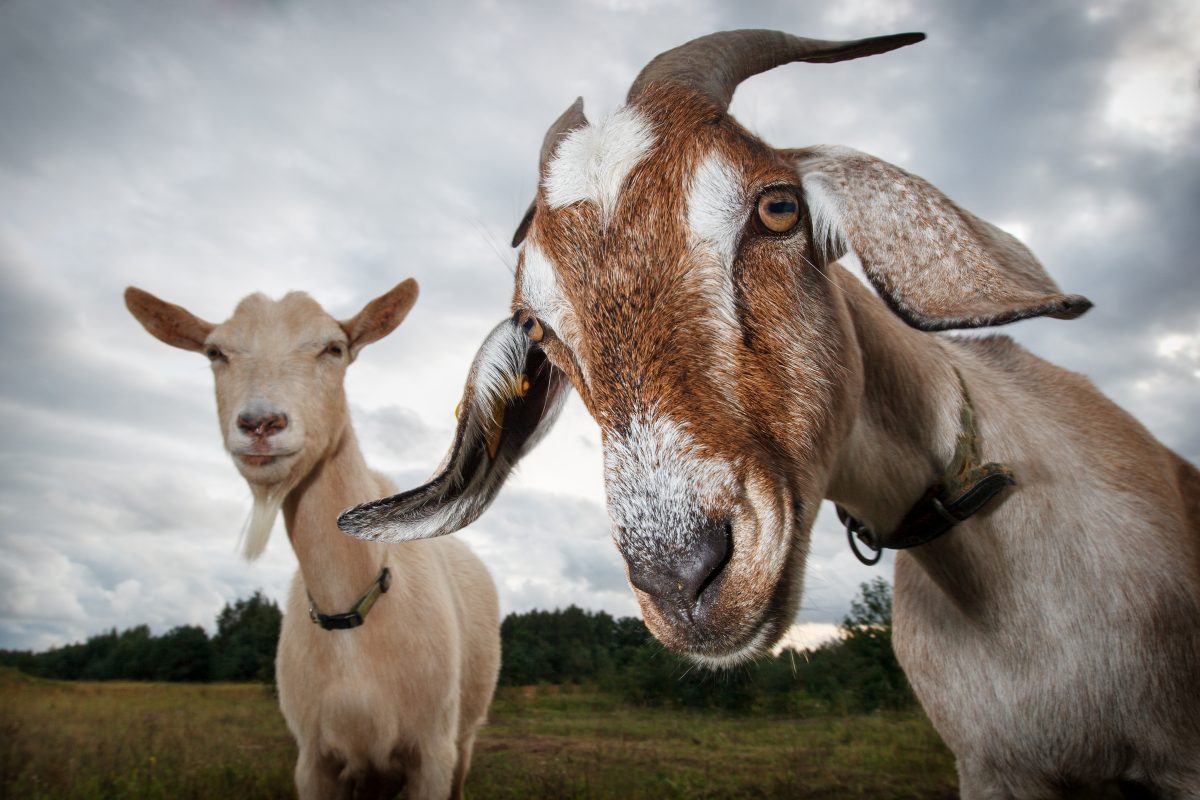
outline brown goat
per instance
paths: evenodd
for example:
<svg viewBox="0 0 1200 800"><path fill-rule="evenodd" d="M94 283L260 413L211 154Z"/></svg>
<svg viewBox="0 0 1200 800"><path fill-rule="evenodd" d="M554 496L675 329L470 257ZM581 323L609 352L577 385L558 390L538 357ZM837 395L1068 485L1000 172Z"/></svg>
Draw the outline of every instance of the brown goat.
<svg viewBox="0 0 1200 800"><path fill-rule="evenodd" d="M873 547L908 548L895 561L895 648L912 686L957 759L963 798L1042 798L1105 779L1137 782L1165 797L1200 798L1200 474L1080 377L1046 363L1002 337L971 339L934 335L937 330L986 327L1044 315L1070 320L1091 307L1084 297L1063 294L1021 242L957 206L924 180L868 155L839 147L774 150L728 116L727 106L739 81L786 62L834 62L883 52L921 40L919 33L848 42L807 40L772 31L732 31L704 37L656 57L635 80L626 105L598 124L588 124L578 101L552 127L542 148L538 195L515 240L528 236L518 262L512 320L501 323L484 343L468 380L456 439L444 471L427 486L347 512L338 524L360 537L396 540L446 533L470 522L488 505L513 464L548 427L568 385L575 387L601 428L613 535L649 628L668 646L708 664L729 664L763 653L784 633L798 606L812 524L823 497L839 504L852 534ZM857 254L876 295L834 261L849 248Z"/></svg>

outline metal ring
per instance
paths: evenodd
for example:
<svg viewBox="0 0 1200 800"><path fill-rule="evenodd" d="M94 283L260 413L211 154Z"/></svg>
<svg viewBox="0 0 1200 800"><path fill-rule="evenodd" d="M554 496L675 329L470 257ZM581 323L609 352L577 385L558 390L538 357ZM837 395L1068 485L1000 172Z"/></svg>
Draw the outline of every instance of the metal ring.
<svg viewBox="0 0 1200 800"><path fill-rule="evenodd" d="M855 540L859 531L855 529L855 522L852 517L847 516L845 524L848 542L853 553L861 563L868 566L872 566L878 563L882 556L882 548L878 548L864 542L863 543L868 549L874 552L874 559L869 559L862 554Z"/></svg>

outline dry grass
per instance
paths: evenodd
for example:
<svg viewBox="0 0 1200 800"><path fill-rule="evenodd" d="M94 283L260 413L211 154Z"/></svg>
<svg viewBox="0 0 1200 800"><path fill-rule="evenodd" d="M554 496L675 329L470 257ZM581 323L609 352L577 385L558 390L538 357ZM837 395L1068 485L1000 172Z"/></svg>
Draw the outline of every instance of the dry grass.
<svg viewBox="0 0 1200 800"><path fill-rule="evenodd" d="M921 714L805 718L737 716L628 708L599 693L504 690L493 707L490 724L481 734L467 793L476 798L950 798L956 796L952 758ZM263 686L120 683L66 683L41 681L0 669L0 798L290 798L295 748L269 691Z"/></svg>

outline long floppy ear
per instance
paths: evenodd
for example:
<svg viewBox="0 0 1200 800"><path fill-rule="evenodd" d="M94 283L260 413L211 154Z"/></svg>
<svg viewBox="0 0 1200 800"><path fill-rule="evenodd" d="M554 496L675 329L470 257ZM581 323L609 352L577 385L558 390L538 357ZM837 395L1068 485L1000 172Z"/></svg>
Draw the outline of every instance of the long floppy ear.
<svg viewBox="0 0 1200 800"><path fill-rule="evenodd" d="M960 208L927 182L892 165L849 148L822 146L782 152L796 164L811 218L815 243L829 261L841 256L848 246L856 252L868 278L893 311L910 325L925 331L993 326L1039 316L1072 319L1086 312L1093 304L1084 296L1063 294L1030 251L1014 237Z"/></svg>
<svg viewBox="0 0 1200 800"><path fill-rule="evenodd" d="M458 421L454 442L438 473L424 486L347 510L338 517L338 528L359 538L391 542L433 537L455 532L476 520L493 500L516 463L535 446L556 419L571 386L566 376L551 365L539 346L531 342L513 319L506 319L488 335L475 357L457 413Z"/></svg>
<svg viewBox="0 0 1200 800"><path fill-rule="evenodd" d="M412 278L408 278L383 295L369 302L357 315L340 323L349 338L350 358L354 359L363 346L381 339L393 331L405 318L417 300L419 291L417 282Z"/></svg>
<svg viewBox="0 0 1200 800"><path fill-rule="evenodd" d="M168 345L191 351L204 351L205 342L215 325L197 317L182 307L162 300L146 291L131 286L126 289L124 297L127 308L149 333Z"/></svg>

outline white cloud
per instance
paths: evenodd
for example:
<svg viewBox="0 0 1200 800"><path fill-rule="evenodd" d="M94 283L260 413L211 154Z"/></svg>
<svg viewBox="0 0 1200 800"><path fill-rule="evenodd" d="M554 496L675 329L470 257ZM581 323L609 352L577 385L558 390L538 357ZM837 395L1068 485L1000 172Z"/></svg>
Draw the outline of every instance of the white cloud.
<svg viewBox="0 0 1200 800"><path fill-rule="evenodd" d="M786 632L774 649L775 654L787 649L798 651L813 650L826 643L841 637L841 630L837 625L830 623L805 623L791 626Z"/></svg>
<svg viewBox="0 0 1200 800"><path fill-rule="evenodd" d="M1188 136L1195 136L1200 115L1200 41L1195 32L1200 29L1200 7L1188 0L1170 0L1159 5L1159 14L1153 15L1149 25L1133 36L1108 68L1106 78L1109 93L1103 107L1103 121L1114 131L1156 148L1166 150L1176 147Z"/></svg>

